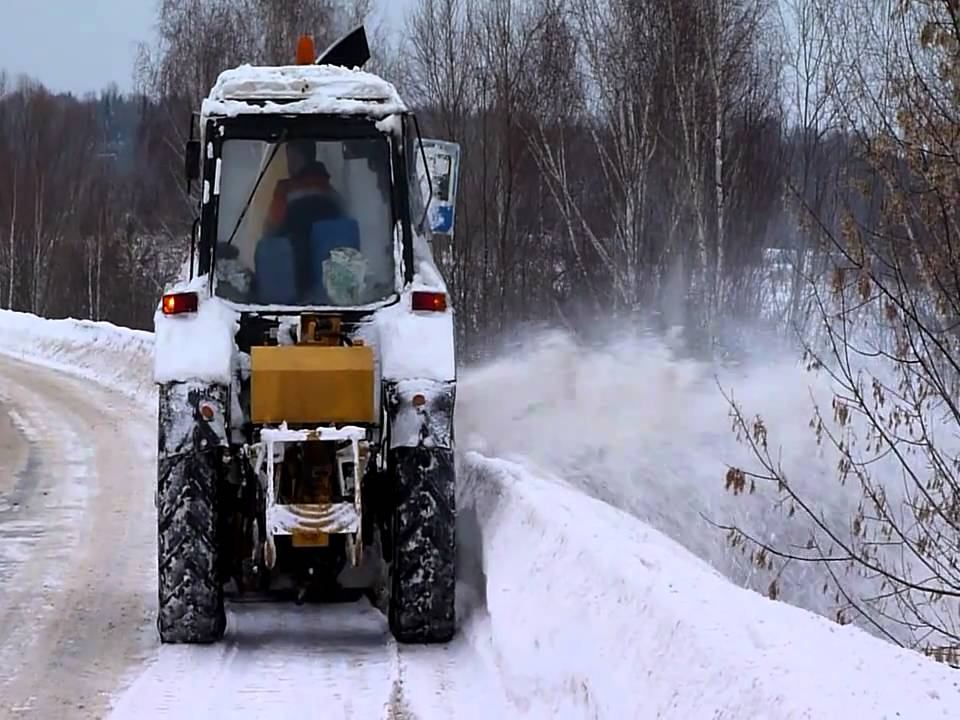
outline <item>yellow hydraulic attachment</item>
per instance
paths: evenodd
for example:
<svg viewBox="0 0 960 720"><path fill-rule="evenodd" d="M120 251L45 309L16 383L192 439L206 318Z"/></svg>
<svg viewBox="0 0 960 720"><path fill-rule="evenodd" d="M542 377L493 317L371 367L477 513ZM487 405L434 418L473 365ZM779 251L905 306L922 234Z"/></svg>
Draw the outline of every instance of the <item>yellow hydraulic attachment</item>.
<svg viewBox="0 0 960 720"><path fill-rule="evenodd" d="M362 424L375 422L374 401L374 354L372 348L361 345L347 346L340 344L339 319L306 315L301 318L301 340L297 345L252 347L251 352L251 421L256 424L274 424L284 422L292 424L351 423Z"/></svg>

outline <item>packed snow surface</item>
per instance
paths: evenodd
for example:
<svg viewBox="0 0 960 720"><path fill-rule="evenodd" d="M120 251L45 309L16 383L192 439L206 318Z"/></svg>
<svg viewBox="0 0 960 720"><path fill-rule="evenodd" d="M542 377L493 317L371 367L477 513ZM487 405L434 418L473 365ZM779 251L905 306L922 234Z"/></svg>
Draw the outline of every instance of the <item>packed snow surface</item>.
<svg viewBox="0 0 960 720"><path fill-rule="evenodd" d="M364 604L331 609L263 608L245 605L232 610L226 642L214 648L164 647L116 705L116 717L172 714L176 709L228 710L276 718L308 701L322 704L324 717L403 717L924 718L960 718L959 676L950 668L814 614L735 586L723 574L749 585L755 579L701 514L747 521L774 533L785 525L763 497L731 498L723 493L724 461L738 459L715 378L697 364L680 361L658 342L632 340L617 347L588 348L554 335L501 361L462 374L458 404L459 480L459 637L442 650L392 646L380 616ZM110 384L122 375L150 374L143 335L62 320L60 326L3 312L0 316L0 347L25 355L87 358L77 369ZM824 391L787 365L773 363L736 374L740 397L772 411L782 427L796 427L793 440L806 432L810 396ZM809 464L827 502L845 513L849 498L821 479L831 461L796 443L785 461ZM800 582L791 595L800 605L814 597ZM100 350L78 350L78 333ZM34 352L27 338L43 339ZM772 386L781 392L764 402Z"/></svg>
<svg viewBox="0 0 960 720"><path fill-rule="evenodd" d="M17 335L12 332L10 313L0 318L0 344L8 354L0 354L0 718L102 718L127 669L155 647L155 630L150 621L156 600L153 489L155 470L151 461L156 448L155 416L150 399L137 392L137 375L149 377L149 354L138 351L140 336L108 327L68 322L43 324L16 317ZM54 351L57 360L45 360L45 367L11 358L11 345L24 340L27 333L36 341L33 351ZM125 365L128 383L111 384ZM58 345L53 333L66 330Z"/></svg>

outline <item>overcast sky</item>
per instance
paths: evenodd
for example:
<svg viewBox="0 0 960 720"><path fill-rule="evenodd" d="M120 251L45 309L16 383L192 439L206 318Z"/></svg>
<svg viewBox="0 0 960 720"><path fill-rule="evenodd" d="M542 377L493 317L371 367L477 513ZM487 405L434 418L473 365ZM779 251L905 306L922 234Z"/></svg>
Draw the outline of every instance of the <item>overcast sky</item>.
<svg viewBox="0 0 960 720"><path fill-rule="evenodd" d="M124 91L131 89L134 60L138 43L152 38L156 0L0 0L0 68L13 75L24 73L38 79L53 91L70 91L78 94L101 90L113 81ZM400 19L403 7L411 0L379 0L380 9L392 23Z"/></svg>

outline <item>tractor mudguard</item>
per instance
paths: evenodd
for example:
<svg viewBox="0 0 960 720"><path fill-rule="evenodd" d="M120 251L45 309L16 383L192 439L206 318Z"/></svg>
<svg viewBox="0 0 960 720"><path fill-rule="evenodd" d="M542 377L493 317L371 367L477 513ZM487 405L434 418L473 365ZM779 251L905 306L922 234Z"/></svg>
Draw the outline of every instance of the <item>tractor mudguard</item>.
<svg viewBox="0 0 960 720"><path fill-rule="evenodd" d="M454 382L413 379L385 383L383 396L389 421L390 448L421 447L449 449L453 447L454 437L453 419L456 387Z"/></svg>
<svg viewBox="0 0 960 720"><path fill-rule="evenodd" d="M226 386L195 382L172 382L159 385L159 412L158 441L160 461L189 452L201 452L215 448L229 446L227 434L228 422L227 412L230 392Z"/></svg>

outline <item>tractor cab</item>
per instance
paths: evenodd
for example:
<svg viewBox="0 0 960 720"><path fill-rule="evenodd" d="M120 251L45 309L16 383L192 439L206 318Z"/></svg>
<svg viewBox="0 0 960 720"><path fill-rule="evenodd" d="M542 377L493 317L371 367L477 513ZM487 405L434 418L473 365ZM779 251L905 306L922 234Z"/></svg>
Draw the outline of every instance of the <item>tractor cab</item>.
<svg viewBox="0 0 960 720"><path fill-rule="evenodd" d="M415 117L409 112L392 84L360 70L311 63L280 67L241 67L222 73L200 110L200 139L191 139L187 149L188 178L203 183L196 271L211 278L213 293L241 309L265 308L288 313L309 309L373 309L396 301L404 285L413 279L413 232L423 230L427 215L417 168L417 154L424 156ZM301 46L300 58L313 56Z"/></svg>

